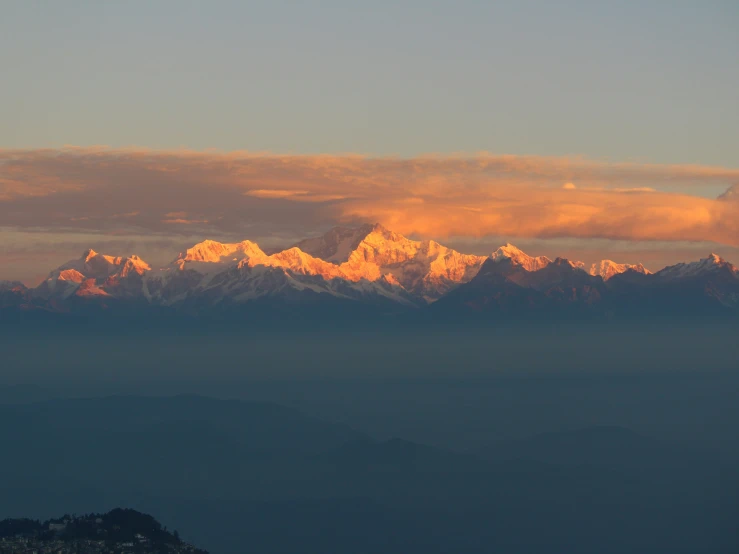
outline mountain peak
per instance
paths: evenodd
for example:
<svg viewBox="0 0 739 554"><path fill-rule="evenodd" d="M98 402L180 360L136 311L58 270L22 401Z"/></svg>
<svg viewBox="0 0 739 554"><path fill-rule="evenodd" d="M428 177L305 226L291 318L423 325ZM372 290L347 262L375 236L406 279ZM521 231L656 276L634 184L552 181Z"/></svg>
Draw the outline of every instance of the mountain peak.
<svg viewBox="0 0 739 554"><path fill-rule="evenodd" d="M310 255L328 262L340 264L348 261L350 256L363 240L373 233L378 234L389 233L381 224L366 224L356 228L340 226L335 226L320 236L302 240L293 246Z"/></svg>
<svg viewBox="0 0 739 554"><path fill-rule="evenodd" d="M12 291L19 292L26 291L27 287L19 281L12 281L4 280L0 279L0 293L7 291Z"/></svg>
<svg viewBox="0 0 739 554"><path fill-rule="evenodd" d="M22 294L8 294L8 290L22 287L0 281L0 301L8 303L28 299L60 302L76 296L143 300L152 305L193 308L194 304L231 306L264 297L292 299L304 294L328 295L341 300L396 302L415 306L435 302L467 284L474 305L507 306L525 310L540 303L544 306L573 303L597 303L612 291L644 285L660 285L673 280L701 290L727 307L739 306L739 270L714 252L698 261L671 266L646 279L641 277L651 274L641 265L620 264L606 258L585 269L584 264L559 257L553 261L544 256L532 257L508 241L486 257L460 253L433 240L414 240L392 231L378 223L369 223L355 228L336 226L321 236L302 241L293 247L267 254L251 241L228 243L207 239L187 249L166 269L155 271L137 255L123 257L100 254L91 249L53 271L41 285ZM641 274L615 280L611 286L598 286L613 276L627 271Z"/></svg>
<svg viewBox="0 0 739 554"><path fill-rule="evenodd" d="M616 275L629 271L633 271L647 275L652 273L641 264L620 264L608 259L604 259L597 263L592 264L589 273L594 276L600 276L605 281Z"/></svg>
<svg viewBox="0 0 739 554"><path fill-rule="evenodd" d="M371 282L381 280L393 284L400 284L405 290L431 301L460 283L470 281L485 259L481 256L464 255L430 240L426 241L413 240L388 229L380 223L370 223L356 228L334 227L321 236L304 240L294 245L304 253L318 260L334 264L345 278L356 282L362 280Z"/></svg>
<svg viewBox="0 0 739 554"><path fill-rule="evenodd" d="M530 256L515 246L510 243L506 243L491 254L490 258L496 262L500 262L508 260L515 265L523 267L526 271L536 271L543 268L552 263L550 259L544 256L534 257Z"/></svg>
<svg viewBox="0 0 739 554"><path fill-rule="evenodd" d="M258 264L287 269L295 273L306 275L319 275L328 280L339 277L345 277L337 265L314 257L304 252L297 247L292 247L264 258L255 258L249 260L249 265L253 266Z"/></svg>
<svg viewBox="0 0 739 554"><path fill-rule="evenodd" d="M56 280L63 281L67 281L75 283L80 283L85 280L85 276L78 271L73 269L67 269L59 272Z"/></svg>
<svg viewBox="0 0 739 554"><path fill-rule="evenodd" d="M504 253L508 255L513 255L526 254L522 250L517 247L509 242L506 243L506 244L498 249L499 252Z"/></svg>
<svg viewBox="0 0 739 554"><path fill-rule="evenodd" d="M739 269L738 269L715 253L711 253L708 257L700 259L699 261L687 263L681 263L666 267L656 274L664 278L686 278L695 277L702 274L713 274L723 270L727 270L735 275L739 275Z"/></svg>
<svg viewBox="0 0 739 554"><path fill-rule="evenodd" d="M371 233L372 232L383 234L397 234L386 228L386 227L379 223L373 223L375 224L370 224L366 225L371 229Z"/></svg>
<svg viewBox="0 0 739 554"><path fill-rule="evenodd" d="M576 261L572 261L566 258L557 256L554 261L549 263L559 266L567 266L578 269L583 269L585 265L584 262Z"/></svg>
<svg viewBox="0 0 739 554"><path fill-rule="evenodd" d="M411 244L420 246L422 242L409 239L403 235L389 229L378 223L365 225L359 228L360 234L363 238L358 242L357 246L363 243L367 244L380 245L386 243L391 243L402 244L404 249Z"/></svg>
<svg viewBox="0 0 739 554"><path fill-rule="evenodd" d="M247 240L237 243L223 243L209 239L196 244L178 256L177 262L204 262L215 263L225 261L224 258L233 257L248 257L264 254L257 244Z"/></svg>

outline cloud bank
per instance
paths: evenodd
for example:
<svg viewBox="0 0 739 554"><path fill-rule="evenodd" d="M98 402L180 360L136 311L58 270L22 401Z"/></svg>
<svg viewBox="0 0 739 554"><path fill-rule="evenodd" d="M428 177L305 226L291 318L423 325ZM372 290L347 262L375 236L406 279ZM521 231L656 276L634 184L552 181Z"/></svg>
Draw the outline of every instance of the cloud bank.
<svg viewBox="0 0 739 554"><path fill-rule="evenodd" d="M0 220L4 226L118 233L129 231L192 235L196 226L202 234L255 236L315 232L333 224L378 221L402 233L441 238L451 235L477 237L489 235L541 238L560 237L674 241L707 241L734 246L739 245L739 204L722 200L733 198L739 170L719 167L617 163L576 158L494 155L400 158L369 158L355 155L290 156L240 152L159 151L143 149L116 150L100 147L0 151ZM714 189L726 191L721 200L705 196Z"/></svg>

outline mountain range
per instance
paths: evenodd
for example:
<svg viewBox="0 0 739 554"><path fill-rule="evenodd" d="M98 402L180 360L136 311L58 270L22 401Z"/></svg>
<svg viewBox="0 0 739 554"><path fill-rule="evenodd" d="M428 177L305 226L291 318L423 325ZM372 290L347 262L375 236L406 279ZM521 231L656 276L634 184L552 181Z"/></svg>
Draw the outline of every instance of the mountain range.
<svg viewBox="0 0 739 554"><path fill-rule="evenodd" d="M497 314L516 315L541 313L606 315L639 314L672 315L678 313L739 314L739 269L715 254L695 262L677 264L652 273L641 264L621 264L607 259L588 267L583 263L562 258L532 257L509 243L486 256L463 254L431 240L416 241L376 224L356 228L336 227L319 237L305 239L287 249L266 253L256 242L221 243L209 239L188 248L164 268L154 268L135 254L128 257L104 255L89 249L80 257L57 268L36 288L28 288L18 282L0 281L0 309L72 313L82 311L155 309L188 314L228 313L260 308L290 310L300 305L314 310L330 306L377 311L381 313L420 312L431 314Z"/></svg>

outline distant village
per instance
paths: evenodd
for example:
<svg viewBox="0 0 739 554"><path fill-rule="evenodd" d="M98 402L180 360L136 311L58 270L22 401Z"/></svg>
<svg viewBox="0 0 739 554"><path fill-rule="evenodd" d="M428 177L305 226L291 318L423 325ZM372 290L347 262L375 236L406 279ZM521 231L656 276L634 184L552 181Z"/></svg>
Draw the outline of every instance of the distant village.
<svg viewBox="0 0 739 554"><path fill-rule="evenodd" d="M170 532L152 517L132 510L117 509L105 514L90 514L82 516L65 516L43 522L27 519L7 519L0 522L0 554L207 554L207 552L182 541L176 531Z"/></svg>

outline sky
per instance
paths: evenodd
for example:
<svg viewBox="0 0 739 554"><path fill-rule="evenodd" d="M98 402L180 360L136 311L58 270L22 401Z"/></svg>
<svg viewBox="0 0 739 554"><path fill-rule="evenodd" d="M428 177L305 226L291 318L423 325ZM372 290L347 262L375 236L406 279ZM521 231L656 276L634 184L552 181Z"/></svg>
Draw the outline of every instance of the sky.
<svg viewBox="0 0 739 554"><path fill-rule="evenodd" d="M588 261L610 256L655 267L716 252L739 263L737 191L739 187L739 70L739 4L732 1L571 2L383 1L128 2L0 0L0 65L3 69L0 119L0 277L36 282L50 269L90 247L115 255L136 253L158 264L174 258L179 250L206 237L285 244L336 225L376 221L417 238L433 238L472 253L485 253L510 240L534 254L564 255Z"/></svg>

